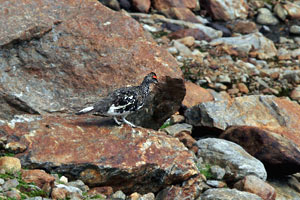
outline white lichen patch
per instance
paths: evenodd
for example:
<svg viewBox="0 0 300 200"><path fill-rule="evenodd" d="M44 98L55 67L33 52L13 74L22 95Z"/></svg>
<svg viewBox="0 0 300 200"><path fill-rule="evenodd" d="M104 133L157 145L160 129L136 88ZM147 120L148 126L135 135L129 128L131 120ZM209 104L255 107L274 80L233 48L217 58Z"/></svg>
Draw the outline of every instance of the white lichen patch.
<svg viewBox="0 0 300 200"><path fill-rule="evenodd" d="M32 115L15 115L13 119L11 121L7 122L8 126L13 129L14 129L16 123L29 122L35 121L36 120L40 120L41 118L40 116Z"/></svg>

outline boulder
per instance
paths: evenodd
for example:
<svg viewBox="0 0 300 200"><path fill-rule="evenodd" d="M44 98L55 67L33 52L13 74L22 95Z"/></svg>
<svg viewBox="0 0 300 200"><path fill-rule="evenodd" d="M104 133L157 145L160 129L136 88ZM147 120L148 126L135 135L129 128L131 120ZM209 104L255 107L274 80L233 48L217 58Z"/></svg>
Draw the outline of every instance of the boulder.
<svg viewBox="0 0 300 200"><path fill-rule="evenodd" d="M121 190L126 193L135 192L143 193L150 192L156 192L173 183L177 183L182 182L197 174L198 171L193 160L193 156L179 140L164 133L142 128L132 128L128 125L116 126L112 119L106 119L99 117L89 117L82 116L76 117L68 115L62 116L57 116L51 115L40 118L30 122L16 122L13 128L9 123L0 126L0 130L5 130L6 134L20 136L20 142L26 144L28 148L24 153L17 154L25 168L40 168L44 169L48 172L61 174L67 177L71 180L75 180L79 179L89 186L109 186L113 187L114 191Z"/></svg>
<svg viewBox="0 0 300 200"><path fill-rule="evenodd" d="M45 191L50 192L51 188L55 187L54 186L55 177L51 176L53 175L48 174L43 170L36 169L34 170L22 170L22 180L26 182L27 183L33 183L37 186Z"/></svg>
<svg viewBox="0 0 300 200"><path fill-rule="evenodd" d="M268 170L275 171L275 174L291 174L299 171L300 165L300 133L300 128L299 124L300 114L300 106L295 102L293 102L286 98L278 98L274 96L255 95L249 96L239 97L226 101L205 102L191 108L185 112L186 121L190 124L201 127L208 127L222 131L227 130L221 137L235 142L243 147L251 154L263 162Z"/></svg>
<svg viewBox="0 0 300 200"><path fill-rule="evenodd" d="M197 157L201 158L205 164L216 165L221 166L219 167L225 168L226 172L224 178L225 180L230 181L236 181L241 179L248 175L255 175L259 177L264 180L266 180L267 176L264 166L261 162L253 157L249 154L240 146L232 142L221 139L213 138L208 138L206 139L202 139L197 141L198 150Z"/></svg>
<svg viewBox="0 0 300 200"><path fill-rule="evenodd" d="M263 199L254 194L237 190L235 189L223 188L219 188L217 189L209 189L207 190L203 193L201 195L197 200L231 200L235 199L242 200L261 200Z"/></svg>
<svg viewBox="0 0 300 200"><path fill-rule="evenodd" d="M9 112L20 114L29 113L38 113L42 114L59 112L64 113L72 112L88 103L92 103L109 92L117 88L129 85L139 85L148 72L153 71L158 75L159 81L163 82L162 78L167 75L172 78L181 79L182 73L173 57L165 50L161 49L149 35L145 33L142 26L135 20L123 13L113 11L104 6L96 0L86 1L67 0L57 1L47 0L38 2L33 0L22 2L14 0L0 3L0 61L1 65L0 70L0 101L13 108L6 108L0 112L4 119L11 119Z"/></svg>
<svg viewBox="0 0 300 200"><path fill-rule="evenodd" d="M264 200L275 200L276 198L276 192L274 188L272 186L258 178L258 177L251 175L247 176L245 178L234 184L234 188L238 189L239 190L249 192L255 194L259 196Z"/></svg>
<svg viewBox="0 0 300 200"><path fill-rule="evenodd" d="M241 36L234 37L218 38L211 41L210 43L212 46L223 45L227 45L231 46L235 48L239 51L243 52L246 54L252 53L252 54L257 56L260 59L265 59L272 58L277 55L277 50L273 42L274 41L272 41L265 37L260 33L258 32L254 32L256 33L253 33Z"/></svg>
<svg viewBox="0 0 300 200"><path fill-rule="evenodd" d="M218 20L222 20L226 21L233 20L238 18L242 19L246 19L248 15L248 10L249 6L248 6L246 1L242 0L201 0L201 5L204 5L214 19Z"/></svg>

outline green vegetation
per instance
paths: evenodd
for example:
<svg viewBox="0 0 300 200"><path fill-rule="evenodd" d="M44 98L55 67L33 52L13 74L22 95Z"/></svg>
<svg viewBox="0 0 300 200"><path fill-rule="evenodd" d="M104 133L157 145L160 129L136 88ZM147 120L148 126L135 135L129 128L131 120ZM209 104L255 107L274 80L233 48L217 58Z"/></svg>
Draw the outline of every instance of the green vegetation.
<svg viewBox="0 0 300 200"><path fill-rule="evenodd" d="M0 156L14 157L16 155L13 153L1 153Z"/></svg>
<svg viewBox="0 0 300 200"><path fill-rule="evenodd" d="M207 179L212 179L213 177L213 175L211 173L211 165L209 164L205 164L205 166L203 166L197 165L197 167L200 173L204 175Z"/></svg>
<svg viewBox="0 0 300 200"><path fill-rule="evenodd" d="M18 180L19 184L17 187L18 190L21 191L21 199L25 199L29 197L34 197L39 196L46 197L47 195L47 193L39 188L33 183L28 183L22 180L21 172L16 172L18 173L12 173L0 174L0 178L1 178L7 181L7 180L16 178ZM7 198L12 200L14 199L12 198Z"/></svg>
<svg viewBox="0 0 300 200"><path fill-rule="evenodd" d="M168 120L160 127L160 131L161 130L165 128L170 126L171 124L170 120Z"/></svg>
<svg viewBox="0 0 300 200"><path fill-rule="evenodd" d="M168 35L168 33L164 31L158 31L160 32L156 32L152 33L153 38L155 39L160 38L164 36Z"/></svg>

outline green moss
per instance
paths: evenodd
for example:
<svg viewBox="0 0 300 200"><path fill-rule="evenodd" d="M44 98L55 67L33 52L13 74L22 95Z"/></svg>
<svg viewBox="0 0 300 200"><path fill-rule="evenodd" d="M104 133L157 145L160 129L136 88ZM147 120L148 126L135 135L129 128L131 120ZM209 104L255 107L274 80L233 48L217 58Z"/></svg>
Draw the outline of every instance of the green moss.
<svg viewBox="0 0 300 200"><path fill-rule="evenodd" d="M200 173L204 175L207 179L212 179L213 177L213 175L211 173L211 165L209 164L205 164L205 166L203 166L197 165L197 167Z"/></svg>
<svg viewBox="0 0 300 200"><path fill-rule="evenodd" d="M160 131L161 130L170 126L171 124L169 120L168 120L160 127Z"/></svg>

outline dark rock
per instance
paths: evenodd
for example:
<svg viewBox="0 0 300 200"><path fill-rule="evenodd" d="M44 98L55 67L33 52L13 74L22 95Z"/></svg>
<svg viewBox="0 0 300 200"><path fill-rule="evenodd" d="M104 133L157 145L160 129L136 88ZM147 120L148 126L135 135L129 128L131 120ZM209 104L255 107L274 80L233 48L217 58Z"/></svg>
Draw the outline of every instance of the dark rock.
<svg viewBox="0 0 300 200"><path fill-rule="evenodd" d="M114 10L118 10L116 11L120 10L120 6L118 0L99 0L99 2L100 2L104 5Z"/></svg>
<svg viewBox="0 0 300 200"><path fill-rule="evenodd" d="M174 137L168 136L162 132L139 128L134 129L126 125L119 127L115 127L113 120L105 119L98 117L89 118L85 117L61 116L49 116L39 120L23 123L17 123L12 130L8 125L1 126L0 129L6 130L8 134L14 134L21 138L20 142L24 143L29 147L25 152L17 155L21 160L23 166L30 168L39 168L44 169L48 172L62 174L72 180L80 179L86 184L90 186L110 186L114 188L114 191L119 190L128 193L136 191L141 193L150 192L156 192L165 187L173 183L178 183L188 179L198 173L197 169L193 160L193 155L187 151L186 147Z"/></svg>
<svg viewBox="0 0 300 200"><path fill-rule="evenodd" d="M128 11L130 10L131 6L131 4L129 0L118 0L121 7L122 8Z"/></svg>

